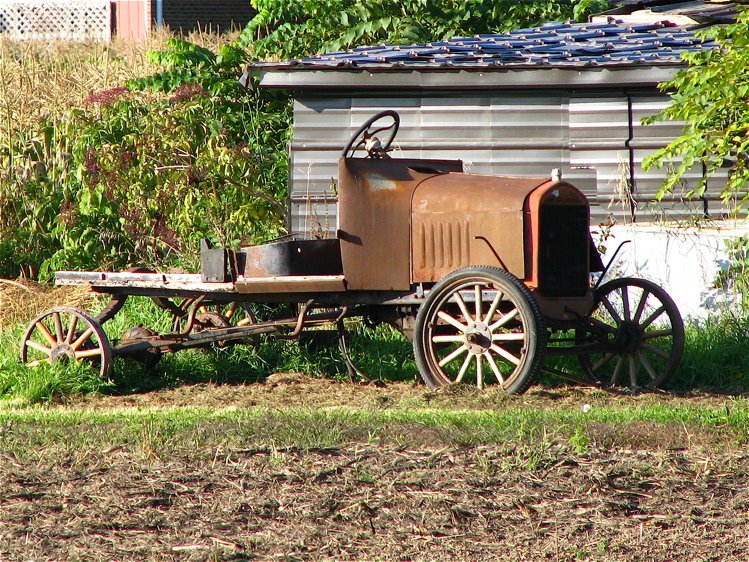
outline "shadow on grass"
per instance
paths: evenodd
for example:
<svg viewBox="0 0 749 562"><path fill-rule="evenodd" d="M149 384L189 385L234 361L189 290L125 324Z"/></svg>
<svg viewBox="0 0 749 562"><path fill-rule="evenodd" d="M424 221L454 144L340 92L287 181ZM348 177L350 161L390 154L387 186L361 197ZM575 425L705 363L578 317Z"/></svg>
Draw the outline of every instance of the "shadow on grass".
<svg viewBox="0 0 749 562"><path fill-rule="evenodd" d="M140 393L188 384L209 383L239 385L264 381L269 375L280 372L302 372L308 375L346 380L350 377L335 334L320 333L324 337L306 338L301 341L259 340L256 345L237 345L225 348L214 347L188 350L163 355L158 363L149 369L135 361L121 358L115 360L113 378L116 385L109 391L118 394ZM355 326L347 340L350 354L354 364L368 379L378 381L413 381L417 373L410 341L387 327L371 329L364 326Z"/></svg>
<svg viewBox="0 0 749 562"><path fill-rule="evenodd" d="M12 331L0 337L0 349L11 350L0 359L0 396L7 398L22 397L35 402L53 400L71 394L93 392L122 395L202 383L234 385L262 382L271 374L282 372L301 372L307 375L348 381L349 376L335 337L323 335L311 343L261 339L257 344L183 351L164 355L153 368L147 369L133 361L120 358L115 360L112 383L96 382L93 371L82 365L53 365L54 369L25 369L16 359L19 334ZM672 394L744 395L749 393L749 357L748 348L749 320L727 316L703 322L699 327L688 326L686 330L686 348L680 368L665 390ZM371 380L386 382L413 381L419 379L411 344L406 338L385 325L372 329L358 323L352 325L349 348L354 364ZM570 380L543 372L537 381L544 390L554 391L575 385ZM549 357L548 365L579 376L581 372L577 357ZM120 327L112 321L112 334L121 333L129 323L143 321L130 311Z"/></svg>
<svg viewBox="0 0 749 562"><path fill-rule="evenodd" d="M244 384L263 381L269 375L279 372L303 372L309 375L346 380L349 376L335 337L321 337L310 343L291 341L264 341L255 346L237 346L225 349L189 350L165 356L150 372L131 361L117 360L115 370L116 393L142 392L194 383ZM748 349L749 320L725 317L707 321L698 326L687 326L685 352L679 369L665 390L676 395L697 392L704 394L741 395L749 392L749 357ZM354 363L369 379L386 382L415 380L418 376L411 344L405 337L386 326L373 329L358 325L353 328L349 348ZM546 364L579 377L581 373L576 356L549 358ZM543 388L552 389L575 385L569 380L551 373L542 373L537 381Z"/></svg>

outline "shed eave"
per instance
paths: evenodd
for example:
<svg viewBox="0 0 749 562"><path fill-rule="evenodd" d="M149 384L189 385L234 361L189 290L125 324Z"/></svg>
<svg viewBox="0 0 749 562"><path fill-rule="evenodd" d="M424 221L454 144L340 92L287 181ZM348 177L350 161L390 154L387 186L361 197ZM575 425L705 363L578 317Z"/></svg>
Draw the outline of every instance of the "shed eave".
<svg viewBox="0 0 749 562"><path fill-rule="evenodd" d="M411 70L384 68L341 69L259 68L253 70L259 75L261 87L275 89L308 90L459 90L479 88L500 88L504 89L602 87L629 86L653 86L671 79L683 65L678 64L662 65L637 65L602 67L579 67L561 68L557 67L527 68L415 69Z"/></svg>

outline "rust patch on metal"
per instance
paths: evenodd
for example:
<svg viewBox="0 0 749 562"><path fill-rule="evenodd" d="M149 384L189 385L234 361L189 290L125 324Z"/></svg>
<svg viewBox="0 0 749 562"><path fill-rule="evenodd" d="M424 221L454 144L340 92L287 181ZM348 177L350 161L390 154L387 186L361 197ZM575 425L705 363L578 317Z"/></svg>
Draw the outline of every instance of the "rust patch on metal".
<svg viewBox="0 0 749 562"><path fill-rule="evenodd" d="M507 269L523 280L525 275L523 208L528 194L548 180L544 178L504 178L486 177L460 173L452 173L431 178L421 183L415 191L412 204L412 282L436 282L455 269L471 265L493 265Z"/></svg>
<svg viewBox="0 0 749 562"><path fill-rule="evenodd" d="M411 285L411 202L414 191L425 180L462 170L462 163L458 161L439 161L400 159L340 159L339 164L339 229L336 237L341 241L341 253L345 275L349 290L408 290Z"/></svg>

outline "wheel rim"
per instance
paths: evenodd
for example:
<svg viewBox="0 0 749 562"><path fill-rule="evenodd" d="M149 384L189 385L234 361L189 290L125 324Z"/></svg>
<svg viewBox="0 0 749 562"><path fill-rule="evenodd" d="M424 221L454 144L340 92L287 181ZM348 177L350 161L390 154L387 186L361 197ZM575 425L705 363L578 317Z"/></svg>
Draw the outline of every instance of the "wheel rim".
<svg viewBox="0 0 749 562"><path fill-rule="evenodd" d="M528 316L516 298L490 280L476 278L463 281L450 288L435 300L430 309L425 329L420 335L429 369L441 384L472 382L480 389L487 383L497 383L506 388L514 382L526 362L531 339Z"/></svg>
<svg viewBox="0 0 749 562"><path fill-rule="evenodd" d="M79 310L70 308L56 308L42 314L33 320L23 335L21 343L21 361L29 367L35 367L45 362L52 364L61 361L89 361L97 365L103 378L107 378L110 374L112 358L112 350L108 339L100 324L87 314Z"/></svg>
<svg viewBox="0 0 749 562"><path fill-rule="evenodd" d="M597 305L590 317L590 325L585 335L578 337L601 347L602 350L579 356L580 362L586 375L607 386L620 386L632 389L653 388L663 385L676 371L683 352L684 340L683 322L676 306L664 290L649 281L634 279L620 279L602 286L595 297Z"/></svg>

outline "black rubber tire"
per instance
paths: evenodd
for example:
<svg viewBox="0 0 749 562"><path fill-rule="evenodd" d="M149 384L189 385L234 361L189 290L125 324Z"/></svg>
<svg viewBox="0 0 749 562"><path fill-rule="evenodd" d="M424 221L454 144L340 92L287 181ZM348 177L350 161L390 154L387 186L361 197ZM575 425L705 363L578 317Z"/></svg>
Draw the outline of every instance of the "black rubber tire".
<svg viewBox="0 0 749 562"><path fill-rule="evenodd" d="M413 340L415 357L422 379L431 389L473 378L479 389L484 385L483 367L510 394L524 393L533 382L543 362L546 342L545 321L538 302L523 282L505 270L488 266L473 266L454 271L438 282L429 293L417 313ZM473 293L472 311L461 294L468 294ZM475 295L479 297L480 306L477 312ZM446 318L452 318L459 326L450 323ZM472 364L474 373L466 377ZM501 293L501 298L497 302L496 293ZM460 366L456 373L456 359Z"/></svg>
<svg viewBox="0 0 749 562"><path fill-rule="evenodd" d="M683 322L677 306L664 289L650 281L638 278L621 278L607 282L596 290L595 303L586 328L578 330L576 337L577 343L604 343L615 347L613 351L592 353L577 355L584 374L594 381L609 387L622 387L632 390L661 388L673 377L679 366L684 351L685 339Z"/></svg>

